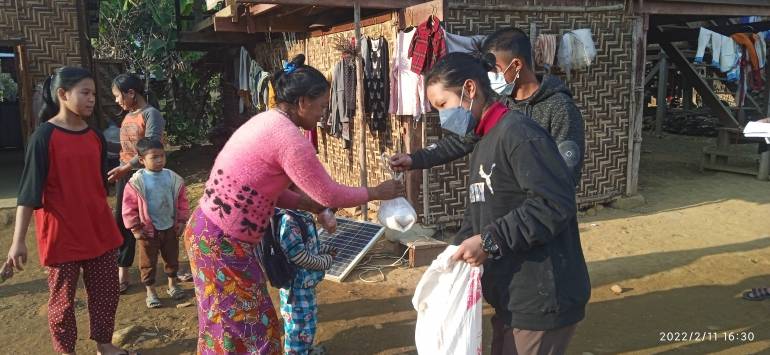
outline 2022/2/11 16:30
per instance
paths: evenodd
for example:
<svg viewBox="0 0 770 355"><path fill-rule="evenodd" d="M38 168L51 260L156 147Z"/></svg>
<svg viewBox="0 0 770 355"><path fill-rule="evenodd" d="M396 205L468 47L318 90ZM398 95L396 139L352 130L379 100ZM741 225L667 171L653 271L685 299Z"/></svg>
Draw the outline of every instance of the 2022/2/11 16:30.
<svg viewBox="0 0 770 355"><path fill-rule="evenodd" d="M659 342L663 343L684 342L715 342L719 341L730 342L753 342L756 338L755 332L750 331L724 332L712 331L669 331L665 332L659 332Z"/></svg>

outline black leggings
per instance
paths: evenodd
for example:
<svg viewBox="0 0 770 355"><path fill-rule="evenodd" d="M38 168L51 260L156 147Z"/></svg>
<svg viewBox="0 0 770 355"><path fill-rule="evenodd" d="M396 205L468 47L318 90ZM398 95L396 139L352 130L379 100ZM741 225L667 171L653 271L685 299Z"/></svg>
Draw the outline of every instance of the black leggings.
<svg viewBox="0 0 770 355"><path fill-rule="evenodd" d="M123 243L119 249L118 259L118 267L129 267L133 264L135 253L135 246L136 242L132 233L124 225L122 214L122 207L123 195L127 182L133 174L133 169L131 172L116 182L116 204L114 209L115 213L115 218L120 232L123 237Z"/></svg>

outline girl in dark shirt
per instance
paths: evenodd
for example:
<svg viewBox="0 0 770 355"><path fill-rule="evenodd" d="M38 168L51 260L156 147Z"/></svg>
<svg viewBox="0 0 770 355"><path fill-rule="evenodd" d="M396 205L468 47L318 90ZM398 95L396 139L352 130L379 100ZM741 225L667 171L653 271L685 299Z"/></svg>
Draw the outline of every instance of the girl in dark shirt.
<svg viewBox="0 0 770 355"><path fill-rule="evenodd" d="M17 216L13 240L4 268L4 277L12 276L13 270L22 270L28 255L25 239L30 220L34 212L40 263L48 268L48 282L50 293L48 308L48 320L55 352L67 354L74 353L77 334L74 304L78 278L82 269L87 296L92 339L96 341L99 354L129 354L111 343L118 300L118 278L116 249L123 242L106 199L106 142L101 134L87 125L84 119L92 114L95 104L95 83L90 73L85 69L73 67L62 67L46 80L43 89L44 107L40 114L41 124L31 136L27 149L18 198Z"/></svg>

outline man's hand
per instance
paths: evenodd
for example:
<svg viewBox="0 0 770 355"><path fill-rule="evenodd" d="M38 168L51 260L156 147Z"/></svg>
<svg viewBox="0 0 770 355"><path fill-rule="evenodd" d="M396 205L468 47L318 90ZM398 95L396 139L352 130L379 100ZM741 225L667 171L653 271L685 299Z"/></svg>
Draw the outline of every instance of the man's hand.
<svg viewBox="0 0 770 355"><path fill-rule="evenodd" d="M120 166L113 169L108 172L108 182L114 182L120 179L126 175L131 171L131 166L128 164L124 164Z"/></svg>
<svg viewBox="0 0 770 355"><path fill-rule="evenodd" d="M472 266L479 266L483 265L489 255L485 251L484 253L482 246L481 235L475 235L462 242L457 251L452 257L453 260L458 261L463 261L468 263Z"/></svg>
<svg viewBox="0 0 770 355"><path fill-rule="evenodd" d="M411 157L407 154L402 153L398 153L390 157L389 162L392 170L396 172L402 172L410 170L412 165L412 161Z"/></svg>
<svg viewBox="0 0 770 355"><path fill-rule="evenodd" d="M174 229L175 235L179 236L184 230L186 226L186 223L179 223L175 225Z"/></svg>

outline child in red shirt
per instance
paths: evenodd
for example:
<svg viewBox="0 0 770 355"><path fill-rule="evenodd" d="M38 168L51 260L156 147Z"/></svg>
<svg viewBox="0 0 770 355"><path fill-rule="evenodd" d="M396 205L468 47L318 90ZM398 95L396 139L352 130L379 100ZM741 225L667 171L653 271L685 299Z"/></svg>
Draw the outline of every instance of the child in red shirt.
<svg viewBox="0 0 770 355"><path fill-rule="evenodd" d="M41 124L29 139L18 197L17 219L12 244L4 267L6 276L11 276L14 268L21 271L28 255L25 238L31 217L34 212L40 263L48 268L48 282L50 293L48 308L48 320L55 352L67 354L74 353L77 336L74 303L77 284L81 269L88 298L91 338L97 342L97 349L100 354L128 354L111 343L119 296L116 249L123 243L106 198L106 142L101 134L87 125L84 119L92 114L95 103L95 85L92 75L85 69L74 67L62 67L47 79L43 87L44 106L40 114Z"/></svg>

